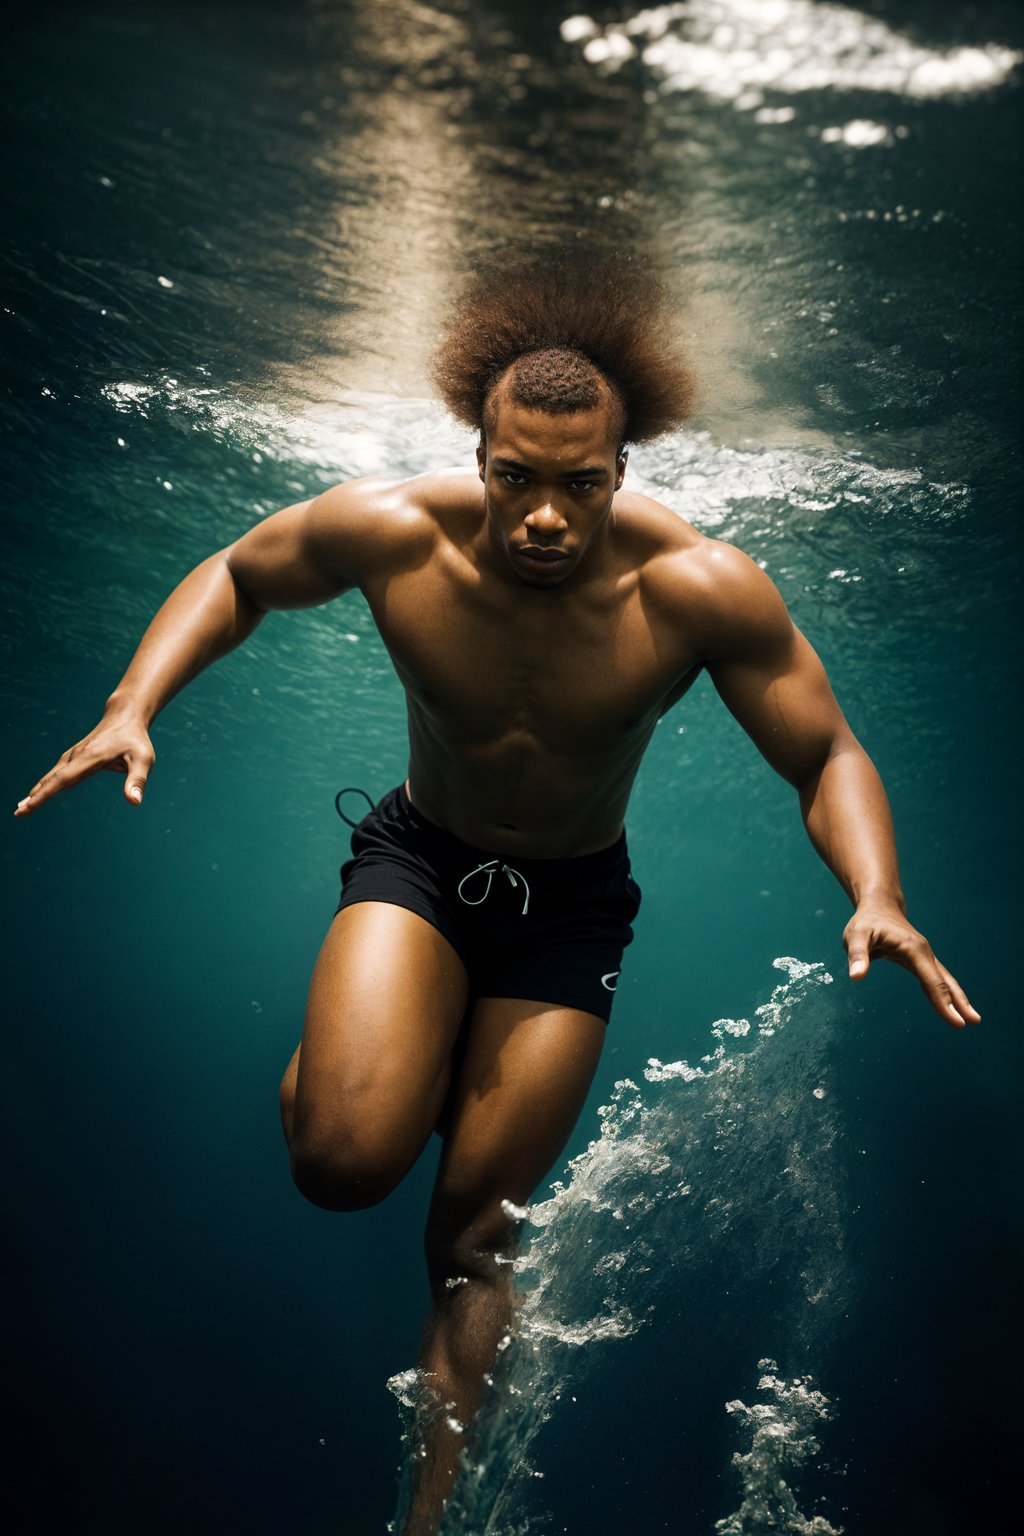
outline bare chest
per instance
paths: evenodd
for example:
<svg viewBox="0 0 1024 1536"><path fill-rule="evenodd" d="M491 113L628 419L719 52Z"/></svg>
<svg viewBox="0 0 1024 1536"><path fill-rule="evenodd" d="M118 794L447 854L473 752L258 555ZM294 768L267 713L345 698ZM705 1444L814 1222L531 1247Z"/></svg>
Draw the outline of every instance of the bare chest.
<svg viewBox="0 0 1024 1536"><path fill-rule="evenodd" d="M385 592L368 594L378 627L415 710L433 717L437 726L463 740L482 742L521 733L557 751L595 749L645 729L681 690L680 683L694 663L685 639L652 629L638 590L612 592L580 601L568 592L489 593L475 585L445 579L444 573L413 572L390 582Z"/></svg>

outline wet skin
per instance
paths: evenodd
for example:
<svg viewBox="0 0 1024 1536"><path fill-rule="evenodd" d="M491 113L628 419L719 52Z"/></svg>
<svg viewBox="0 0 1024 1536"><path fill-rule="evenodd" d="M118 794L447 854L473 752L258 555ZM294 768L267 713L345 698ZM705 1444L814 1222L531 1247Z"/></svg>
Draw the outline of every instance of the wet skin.
<svg viewBox="0 0 1024 1536"><path fill-rule="evenodd" d="M680 517L648 498L622 490L626 458L616 442L614 411L606 400L593 411L555 415L518 406L499 389L490 432L478 452L477 472L351 482L273 515L190 573L156 616L97 728L68 751L19 805L16 815L30 814L54 794L104 767L126 773L125 795L139 804L155 754L147 731L158 710L202 668L240 643L270 609L311 606L360 586L407 692L410 743L409 791L422 814L471 844L512 857L566 857L605 847L619 835L633 778L656 723L705 666L723 700L775 770L796 786L809 836L855 903L844 937L854 978L864 974L873 955L893 959L915 973L938 1012L956 1027L979 1016L906 918L887 801L874 769L841 714L815 652L795 627L768 576L735 548L704 537Z"/></svg>
<svg viewBox="0 0 1024 1536"><path fill-rule="evenodd" d="M640 567L658 535L641 500L619 494L626 461L609 442L603 414L560 417L512 408L502 411L478 467L479 482L459 482L462 502L447 528L451 543L433 571L401 573L364 589L407 693L410 742L409 793L426 816L476 846L526 857L567 857L605 847L619 835L633 778L659 716L699 670L686 632L651 634ZM681 549L687 529L678 519L660 514Z"/></svg>
<svg viewBox="0 0 1024 1536"><path fill-rule="evenodd" d="M158 612L95 730L68 750L17 807L20 817L102 768L124 773L126 799L140 805L155 757L148 729L162 706L203 668L245 640L269 610L321 604L355 586L362 590L408 695L409 793L423 815L476 847L510 857L565 858L607 847L621 830L631 785L657 720L706 668L723 700L774 768L795 786L808 834L855 904L844 934L852 978L861 978L874 957L893 959L915 974L937 1012L955 1028L979 1019L961 988L906 918L888 804L877 774L839 711L820 663L765 574L737 550L704 537L666 507L621 489L625 468L610 404L568 416L523 409L500 395L473 473L352 482L273 515L190 573ZM600 1056L606 1027L598 1016L539 1000L479 998L470 1006L467 975L456 953L429 923L400 907L370 900L345 909L331 923L311 984L302 1039L281 1083L281 1111L295 1182L310 1201L334 1210L353 1210L380 1201L404 1177L437 1127L444 1140L425 1236L432 1299L418 1363L441 1411L421 1413L418 1478L403 1536L434 1536L455 1475L462 1425L473 1416L511 1311L508 1259L516 1252L521 1207L559 1156L580 1111Z"/></svg>

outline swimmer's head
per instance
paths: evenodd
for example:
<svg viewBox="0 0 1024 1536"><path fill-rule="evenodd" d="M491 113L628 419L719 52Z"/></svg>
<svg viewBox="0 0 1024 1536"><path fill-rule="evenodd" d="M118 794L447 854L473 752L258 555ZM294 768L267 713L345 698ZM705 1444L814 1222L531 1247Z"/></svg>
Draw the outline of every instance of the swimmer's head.
<svg viewBox="0 0 1024 1536"><path fill-rule="evenodd" d="M434 377L441 397L456 418L477 430L485 441L503 401L558 416L600 410L607 414L609 435L619 444L646 441L676 427L689 414L693 389L675 333L675 315L663 286L644 263L624 255L573 250L498 261L474 274L455 303L434 362Z"/></svg>
<svg viewBox="0 0 1024 1536"><path fill-rule="evenodd" d="M487 391L483 405L481 437L493 434L501 407L507 404L558 416L566 416L601 411L607 420L609 436L618 447L624 444L627 418L626 406L616 385L581 351L565 346L552 346L525 353L510 364Z"/></svg>

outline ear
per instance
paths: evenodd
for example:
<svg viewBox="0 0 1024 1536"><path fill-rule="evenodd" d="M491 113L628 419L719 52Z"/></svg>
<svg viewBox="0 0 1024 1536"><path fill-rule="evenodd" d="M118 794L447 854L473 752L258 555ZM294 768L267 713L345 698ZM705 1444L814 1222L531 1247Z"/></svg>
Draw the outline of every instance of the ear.
<svg viewBox="0 0 1024 1536"><path fill-rule="evenodd" d="M486 462L486 441L484 435L481 434L476 450L476 458L479 477L482 482L485 480Z"/></svg>
<svg viewBox="0 0 1024 1536"><path fill-rule="evenodd" d="M615 491L619 490L622 486L626 469L628 458L628 449L623 445L618 452L616 462L616 468Z"/></svg>

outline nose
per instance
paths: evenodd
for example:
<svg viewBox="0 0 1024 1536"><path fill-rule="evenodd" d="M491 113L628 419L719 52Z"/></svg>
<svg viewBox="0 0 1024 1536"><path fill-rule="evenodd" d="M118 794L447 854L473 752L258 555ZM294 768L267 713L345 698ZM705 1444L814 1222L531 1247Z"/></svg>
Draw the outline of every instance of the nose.
<svg viewBox="0 0 1024 1536"><path fill-rule="evenodd" d="M531 534L543 539L555 539L562 536L568 529L568 523L562 514L550 500L546 500L527 514L524 521Z"/></svg>

